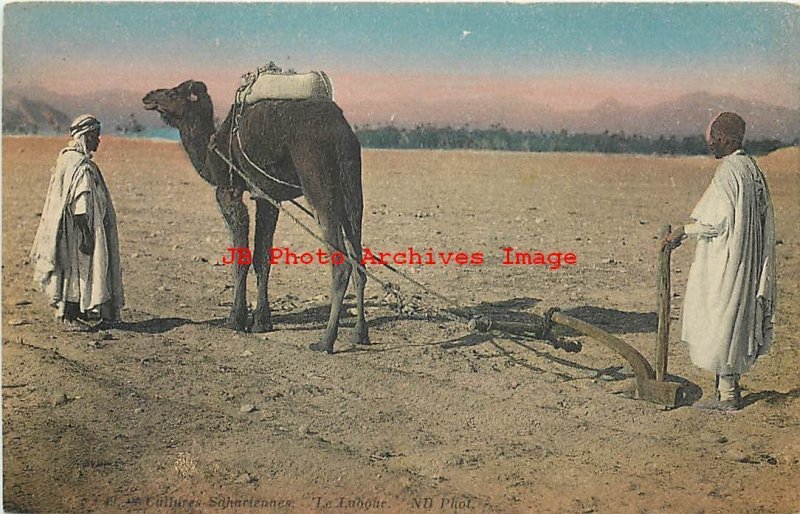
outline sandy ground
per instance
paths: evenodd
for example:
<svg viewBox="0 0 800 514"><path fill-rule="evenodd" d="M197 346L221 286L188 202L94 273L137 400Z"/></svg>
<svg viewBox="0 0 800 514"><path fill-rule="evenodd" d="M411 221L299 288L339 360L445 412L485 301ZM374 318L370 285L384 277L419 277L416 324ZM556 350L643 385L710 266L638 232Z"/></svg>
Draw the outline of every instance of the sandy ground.
<svg viewBox="0 0 800 514"><path fill-rule="evenodd" d="M634 375L619 356L584 337L581 353L567 353L539 340L472 334L459 322L397 319L374 280L367 289L372 347L354 347L345 342L354 318L344 318L336 355L317 354L306 348L320 336L327 312L328 270L323 266L274 266L270 286L277 330L265 335L232 332L221 325L231 299L228 267L219 264L229 244L210 186L200 180L177 143L104 139L96 158L107 179L118 213L127 304L121 328L87 335L61 333L42 297L32 289L28 255L54 160L63 139L7 138L3 140L3 499L6 511L321 512L795 512L800 510L800 354L798 284L800 277L800 152L791 148L761 159L773 193L779 227L779 321L774 349L743 380L746 408L730 415L686 406L671 410L626 397ZM365 245L375 249L483 252L486 261L481 266L408 266L412 276L476 312L523 321L535 309L552 306L609 330L651 357L655 339L656 234L663 223L682 223L710 179L715 164L712 158L405 151L364 151ZM679 308L694 245L688 244L673 255L673 315L669 373L712 392L714 377L691 366L685 345L677 342ZM557 269L500 265L502 247L576 253L578 264ZM288 219L281 218L275 244L313 251L319 246ZM410 296L418 290L377 269Z"/></svg>

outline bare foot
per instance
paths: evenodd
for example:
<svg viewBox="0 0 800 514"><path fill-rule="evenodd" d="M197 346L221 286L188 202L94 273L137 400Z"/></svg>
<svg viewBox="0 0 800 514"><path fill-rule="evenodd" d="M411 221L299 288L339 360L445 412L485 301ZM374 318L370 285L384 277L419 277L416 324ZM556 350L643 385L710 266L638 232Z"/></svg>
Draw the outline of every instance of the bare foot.
<svg viewBox="0 0 800 514"><path fill-rule="evenodd" d="M62 322L62 327L63 331L73 333L88 332L90 331L90 327L77 320L63 319Z"/></svg>
<svg viewBox="0 0 800 514"><path fill-rule="evenodd" d="M111 320L103 319L98 323L91 328L96 331L112 329L117 327L123 323L119 320Z"/></svg>
<svg viewBox="0 0 800 514"><path fill-rule="evenodd" d="M721 400L716 399L713 401L705 402L701 402L694 405L697 408L707 410L711 410L725 412L735 412L741 410L740 402L735 399Z"/></svg>

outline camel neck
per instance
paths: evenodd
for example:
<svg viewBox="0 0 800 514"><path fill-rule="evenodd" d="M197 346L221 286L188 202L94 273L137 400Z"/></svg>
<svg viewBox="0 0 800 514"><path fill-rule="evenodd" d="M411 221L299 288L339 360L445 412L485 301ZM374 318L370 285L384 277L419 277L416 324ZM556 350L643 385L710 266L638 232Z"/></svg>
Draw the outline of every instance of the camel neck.
<svg viewBox="0 0 800 514"><path fill-rule="evenodd" d="M207 120L200 121L187 127L182 127L180 131L181 140L186 151L195 169L201 171L205 163L207 147L211 137L215 131L213 124L213 115Z"/></svg>

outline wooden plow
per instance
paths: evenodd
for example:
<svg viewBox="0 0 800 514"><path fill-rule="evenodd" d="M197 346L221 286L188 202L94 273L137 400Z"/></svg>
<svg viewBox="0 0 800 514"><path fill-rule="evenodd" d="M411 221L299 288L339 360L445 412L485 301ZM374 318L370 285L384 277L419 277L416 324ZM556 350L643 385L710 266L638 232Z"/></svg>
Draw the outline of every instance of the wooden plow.
<svg viewBox="0 0 800 514"><path fill-rule="evenodd" d="M668 354L670 303L670 264L671 248L663 243L659 252L657 309L658 315L658 328L655 347L654 366L637 350L626 342L603 330L590 324L560 312L557 308L553 308L541 315L535 314L538 320L532 323L498 321L485 317L473 318L468 325L472 331L483 332L494 330L515 334L526 335L545 340L558 335L552 331L560 326L568 328L587 336L611 349L623 357L631 367L636 379L635 398L657 403L669 407L676 407L684 395L681 384L666 381ZM671 226L665 225L662 229L660 236L661 242L671 230Z"/></svg>

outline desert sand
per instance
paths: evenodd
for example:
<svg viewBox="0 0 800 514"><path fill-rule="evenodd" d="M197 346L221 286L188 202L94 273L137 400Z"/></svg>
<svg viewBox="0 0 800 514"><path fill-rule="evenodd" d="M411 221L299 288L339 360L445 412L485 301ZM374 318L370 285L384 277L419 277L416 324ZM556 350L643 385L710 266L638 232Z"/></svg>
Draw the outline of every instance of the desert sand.
<svg viewBox="0 0 800 514"><path fill-rule="evenodd" d="M797 512L800 508L800 301L800 152L794 147L759 159L773 193L778 225L779 314L775 347L743 378L745 409L736 413L709 412L689 405L670 410L628 397L634 376L618 355L584 337L580 353L567 353L541 340L472 333L455 321L399 319L374 280L366 285L372 346L357 347L345 342L354 317L345 316L334 356L310 352L326 321L329 269L322 265L273 266L270 292L277 330L266 334L236 333L222 326L232 297L229 267L220 264L230 243L211 188L198 177L178 143L104 138L95 159L105 174L118 214L127 302L121 327L91 334L63 334L42 296L32 288L29 253L54 160L64 138L3 138L3 499L6 512L411 512ZM402 270L475 313L524 321L533 311L552 306L610 331L652 358L656 331L656 235L664 223L683 223L714 173L714 158L437 151L364 151L364 246L385 251L420 250L482 252L482 265L403 266ZM693 251L691 242L673 253L673 309L668 373L699 390L713 393L713 375L691 366L686 346L678 341L680 304ZM529 251L574 252L577 263L559 268L500 265L503 246ZM312 252L319 245L285 216L279 222L274 245ZM423 306L445 307L383 270L373 269ZM247 294L255 298L254 275Z"/></svg>

